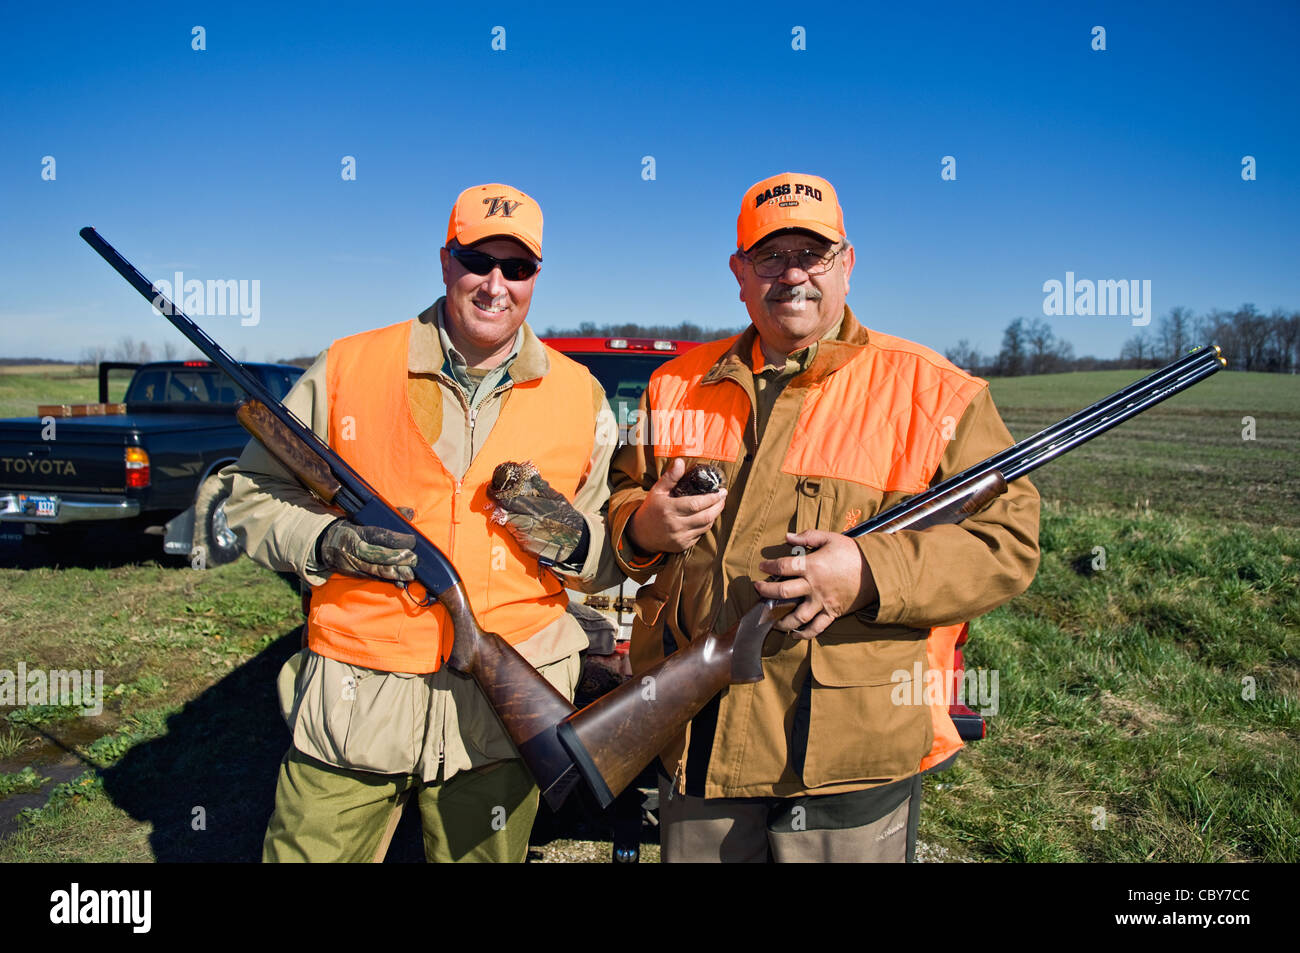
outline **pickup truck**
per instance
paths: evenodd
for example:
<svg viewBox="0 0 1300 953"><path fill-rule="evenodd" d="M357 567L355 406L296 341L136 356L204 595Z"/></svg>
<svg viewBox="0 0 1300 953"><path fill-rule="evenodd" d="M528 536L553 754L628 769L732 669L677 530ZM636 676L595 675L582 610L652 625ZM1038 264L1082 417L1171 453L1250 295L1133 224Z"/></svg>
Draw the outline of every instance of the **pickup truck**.
<svg viewBox="0 0 1300 953"><path fill-rule="evenodd" d="M165 361L140 365L108 363L99 366L99 404L39 407L36 417L0 420L0 535L45 536L56 544L73 545L89 528L111 522L123 531L164 535L164 552L191 556L195 565L218 565L232 561L241 553L226 525L216 472L238 457L249 437L233 415L242 392L208 361ZM247 364L277 397L282 397L304 370L287 364ZM109 403L109 373L127 369L135 370L121 403Z"/></svg>

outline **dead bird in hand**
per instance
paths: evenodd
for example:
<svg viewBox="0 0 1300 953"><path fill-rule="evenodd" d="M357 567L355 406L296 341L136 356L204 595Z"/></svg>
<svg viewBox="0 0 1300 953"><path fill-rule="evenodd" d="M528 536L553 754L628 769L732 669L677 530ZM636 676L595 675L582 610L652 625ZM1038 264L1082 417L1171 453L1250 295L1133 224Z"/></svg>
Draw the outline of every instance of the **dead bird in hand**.
<svg viewBox="0 0 1300 953"><path fill-rule="evenodd" d="M549 485L532 463L505 462L495 468L487 493L493 504L492 520L510 531L523 549L551 563L565 562L576 552L587 531L585 519L564 496Z"/></svg>

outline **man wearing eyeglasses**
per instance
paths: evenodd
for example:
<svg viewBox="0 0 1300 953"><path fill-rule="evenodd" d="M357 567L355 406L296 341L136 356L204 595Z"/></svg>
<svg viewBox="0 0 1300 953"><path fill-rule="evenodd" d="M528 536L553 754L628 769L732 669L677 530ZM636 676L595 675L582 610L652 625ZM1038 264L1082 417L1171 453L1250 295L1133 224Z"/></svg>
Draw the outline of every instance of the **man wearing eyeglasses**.
<svg viewBox="0 0 1300 953"><path fill-rule="evenodd" d="M619 563L634 580L656 579L639 593L632 647L633 671L643 671L688 641L730 627L762 598L798 600L765 641L762 682L731 686L699 712L680 739L661 755L660 805L662 856L667 861L902 861L914 858L922 771L949 762L961 745L947 712L954 647L962 624L1025 590L1037 567L1038 494L1026 479L1015 480L1005 495L960 525L849 538L841 534L879 511L1007 447L1013 442L991 401L987 387L926 347L863 327L845 302L856 261L834 188L818 176L787 173L756 183L743 197L731 267L753 326L737 337L704 345L658 369L643 399L643 418L657 425L642 446L624 447L615 457L609 521ZM721 468L727 490L703 496L670 495L689 464L699 461Z"/></svg>
<svg viewBox="0 0 1300 953"><path fill-rule="evenodd" d="M587 636L566 609L565 586L596 592L620 579L605 542L606 475L618 431L600 386L584 367L543 345L525 322L541 263L542 213L533 198L507 185L468 188L454 204L440 258L446 294L415 319L334 341L285 398L286 404L452 560L463 580L477 619L501 635L571 700ZM294 744L282 762L262 856L268 861L382 861L405 801L417 797L429 861L523 861L539 793L477 685L443 667L453 633L442 607L416 611L396 583L412 579L414 537L344 520L313 498L254 441L223 475L230 489L226 518L250 556L275 570L295 572L313 587L304 648L280 673L280 698ZM485 494L498 463L533 462L545 484L520 513L505 502L495 513Z"/></svg>

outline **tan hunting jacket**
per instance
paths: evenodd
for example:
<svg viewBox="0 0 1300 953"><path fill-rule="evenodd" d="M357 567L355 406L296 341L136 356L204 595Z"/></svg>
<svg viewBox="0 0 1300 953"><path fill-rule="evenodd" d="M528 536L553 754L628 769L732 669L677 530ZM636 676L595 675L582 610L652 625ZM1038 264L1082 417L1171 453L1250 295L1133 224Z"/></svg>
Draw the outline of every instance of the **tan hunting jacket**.
<svg viewBox="0 0 1300 953"><path fill-rule="evenodd" d="M934 737L928 706L893 704L898 672L911 679L917 663L925 666L929 627L966 622L1004 603L1028 587L1037 569L1039 496L1023 477L989 507L959 525L859 537L858 543L879 588L879 606L836 621L815 640L801 640L773 631L764 646L764 681L730 687L722 694L702 792L708 797L791 796L855 791L915 774ZM712 528L686 552L648 561L626 539L626 524L672 456L657 458L650 438L620 448L611 472L610 529L621 568L638 582L658 574L638 595L632 650L633 668L640 673L665 655L665 643L678 646L711 630L724 631L759 600L750 580L768 578L758 568L758 561L791 554L784 534L814 528L840 532L912 494L882 491L850 479L800 477L782 470L804 402L836 373L859 373L859 354L880 346L847 308L838 334L792 356L784 375L754 374L756 329L747 329L711 367L700 386L732 389L715 392L724 404L742 391L751 417L743 430L743 451L735 461L719 461L729 488L725 509ZM992 456L1013 442L982 381L964 375L939 355L902 341L936 372L973 394L945 442L934 445L939 461L929 485ZM800 691L812 677L806 748L795 755L792 733ZM682 790L689 731L661 757ZM761 377L765 423L754 414L756 377ZM656 372L663 375L690 358L690 352ZM652 412L646 391L640 412ZM875 400L899 400L882 392ZM816 433L797 435L806 444ZM802 775L793 765L802 757Z"/></svg>

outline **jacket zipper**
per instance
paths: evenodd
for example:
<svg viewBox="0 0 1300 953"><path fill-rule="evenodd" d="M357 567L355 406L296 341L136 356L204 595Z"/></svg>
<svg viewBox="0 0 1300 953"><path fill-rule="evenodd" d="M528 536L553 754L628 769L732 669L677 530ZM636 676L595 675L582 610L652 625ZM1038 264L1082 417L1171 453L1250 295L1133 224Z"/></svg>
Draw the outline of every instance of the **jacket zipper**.
<svg viewBox="0 0 1300 953"><path fill-rule="evenodd" d="M456 525L459 520L459 501L462 485L460 479L454 483L450 529L449 549L448 558L455 560L455 555L454 545Z"/></svg>
<svg viewBox="0 0 1300 953"><path fill-rule="evenodd" d="M474 455L473 441L475 420L477 415L477 410L470 406L469 400L456 384L453 388L460 398L465 409L468 428L468 444L466 450L469 462L465 466L462 476L454 480L450 526L449 558L455 559L455 544L456 526L460 519L459 501L463 483L463 475L467 474Z"/></svg>

